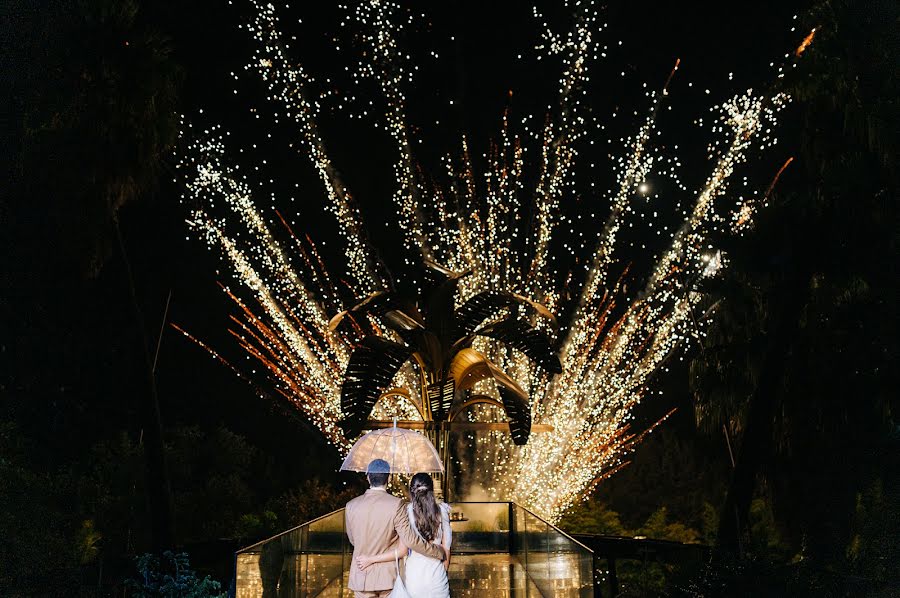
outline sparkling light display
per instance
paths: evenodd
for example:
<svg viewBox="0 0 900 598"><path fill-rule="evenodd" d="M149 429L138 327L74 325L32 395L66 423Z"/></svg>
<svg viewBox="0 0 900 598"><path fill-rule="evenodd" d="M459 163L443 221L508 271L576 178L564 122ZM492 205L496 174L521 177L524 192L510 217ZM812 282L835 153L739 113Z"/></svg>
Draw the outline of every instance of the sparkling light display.
<svg viewBox="0 0 900 598"><path fill-rule="evenodd" d="M569 2L574 17L571 31L556 34L535 11L545 33L537 51L562 59L557 102L538 133L504 115L499 141L489 152L486 171L478 176L465 137L459 155L444 158L445 173L427 178L418 171L413 149L418 142L407 123L405 92L415 70L398 47L397 36L402 10L390 0L366 0L346 10L346 22L359 30L366 57L355 76L375 80L388 109L379 122L395 145L393 196L406 247L455 271L473 270L460 284L460 299L486 289L515 291L568 316L558 332L563 373L552 380L522 356L480 339L477 347L530 392L535 423L552 425L553 432L532 435L529 445L515 448L503 433L480 434L471 461L455 464L492 498L517 501L552 521L625 462L625 457L642 435L629 430L634 407L650 393L650 378L680 346L703 333L696 282L724 267L728 260L708 241L711 233L741 234L770 193L743 195L730 189L736 171L752 153L774 145L775 116L788 98L744 92L711 109L715 141L708 146L710 174L694 194L677 177L678 160L655 143L660 134L657 122L678 62L661 89L647 92L649 111L633 137L621 140L620 158L614 161L616 187L595 197L610 206L604 215L591 214L597 236L564 248L585 255L580 271L559 275L553 266L555 241L574 190L580 147L590 147L604 127L586 112L586 90L592 62L607 50L596 39L602 28L594 2ZM260 364L281 394L296 405L339 448L350 446L338 427L341 378L354 342L367 333L388 334L375 319L354 323L351 331L330 331L329 318L346 307L312 240L296 233L275 208L263 208L246 179L228 161L223 129L196 130L185 122L180 163L191 230L220 252L230 269L231 285L222 286L237 308L232 332L252 363ZM387 286L387 271L366 239L361 215L327 152L318 124L325 96L315 93L314 80L291 53L273 4L250 0L255 16L245 27L255 39L255 54L246 68L264 80L271 101L300 129L300 150L318 174L330 209L338 223L346 259L346 280L357 300ZM690 203L679 226L648 231L665 240L638 292L623 290L631 275L612 270L624 231L650 222L661 201L655 180L665 180ZM419 417L403 395L420 393L416 372L408 365L394 381L397 389L379 403L375 416ZM483 406L469 413L471 419L499 416ZM540 158L529 160L527 150L533 139ZM531 166L540 170L532 177L525 176Z"/></svg>

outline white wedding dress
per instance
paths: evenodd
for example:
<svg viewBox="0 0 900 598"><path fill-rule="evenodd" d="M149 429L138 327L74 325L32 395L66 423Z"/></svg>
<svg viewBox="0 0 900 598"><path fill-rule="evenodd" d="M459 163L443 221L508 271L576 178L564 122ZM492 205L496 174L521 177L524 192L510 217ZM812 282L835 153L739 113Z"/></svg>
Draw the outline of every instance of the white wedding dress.
<svg viewBox="0 0 900 598"><path fill-rule="evenodd" d="M449 587L447 573L441 561L411 551L406 563L405 587L412 598L449 598ZM431 542L444 546L449 553L452 540L452 532L450 526L450 507L445 503L440 503L441 523L437 537ZM413 530L418 534L411 504L408 508L409 521Z"/></svg>

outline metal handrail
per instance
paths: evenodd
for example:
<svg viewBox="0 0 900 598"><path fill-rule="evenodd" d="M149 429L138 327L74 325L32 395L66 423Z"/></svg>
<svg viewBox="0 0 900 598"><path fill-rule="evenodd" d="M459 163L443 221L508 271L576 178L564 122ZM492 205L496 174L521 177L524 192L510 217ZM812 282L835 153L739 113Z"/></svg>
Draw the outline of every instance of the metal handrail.
<svg viewBox="0 0 900 598"><path fill-rule="evenodd" d="M593 550L584 544L556 526L548 522L525 507L516 503L509 501L453 501L449 504L499 504L514 505L526 512L585 550L593 554ZM257 542L249 546L236 550L237 554L247 552L261 545L329 517L344 510L344 508L341 508L316 518Z"/></svg>
<svg viewBox="0 0 900 598"><path fill-rule="evenodd" d="M255 548L260 545L276 539L283 536L336 514L344 510L344 508L340 508L321 516L269 537L261 540L253 544L243 548L237 549L236 553L243 553ZM508 501L452 501L448 504L513 504Z"/></svg>
<svg viewBox="0 0 900 598"><path fill-rule="evenodd" d="M553 529L558 533L568 539L582 548L586 551L593 555L594 551L583 543L573 537L564 531L533 513L533 512L523 506L516 504L517 508L518 507Z"/></svg>
<svg viewBox="0 0 900 598"><path fill-rule="evenodd" d="M341 508L289 529L268 538L259 541L251 545L236 551L236 555L247 552L256 547L269 542L305 527L345 510Z"/></svg>

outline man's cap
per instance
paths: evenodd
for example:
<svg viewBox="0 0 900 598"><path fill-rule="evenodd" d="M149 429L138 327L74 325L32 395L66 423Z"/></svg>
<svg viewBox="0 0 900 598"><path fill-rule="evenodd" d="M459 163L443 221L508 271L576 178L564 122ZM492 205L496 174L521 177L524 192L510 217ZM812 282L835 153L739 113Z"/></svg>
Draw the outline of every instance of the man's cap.
<svg viewBox="0 0 900 598"><path fill-rule="evenodd" d="M369 464L367 468L367 474L371 473L374 474L387 474L391 473L391 469L389 463L382 459L373 459Z"/></svg>

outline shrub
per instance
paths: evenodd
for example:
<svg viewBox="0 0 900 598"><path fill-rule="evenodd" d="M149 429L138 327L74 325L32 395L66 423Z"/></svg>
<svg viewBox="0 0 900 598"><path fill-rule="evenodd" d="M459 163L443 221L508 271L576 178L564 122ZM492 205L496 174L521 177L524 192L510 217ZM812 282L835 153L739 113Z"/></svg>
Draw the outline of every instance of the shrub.
<svg viewBox="0 0 900 598"><path fill-rule="evenodd" d="M154 554L148 553L136 558L136 565L140 578L127 580L126 585L136 598L224 598L227 594L221 591L221 584L207 576L199 580L196 574L190 567L187 553L177 554L167 551L162 554L162 558Z"/></svg>

